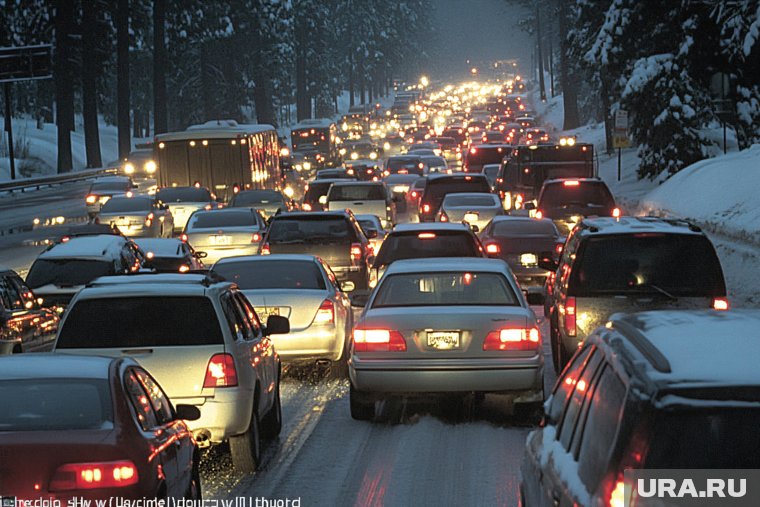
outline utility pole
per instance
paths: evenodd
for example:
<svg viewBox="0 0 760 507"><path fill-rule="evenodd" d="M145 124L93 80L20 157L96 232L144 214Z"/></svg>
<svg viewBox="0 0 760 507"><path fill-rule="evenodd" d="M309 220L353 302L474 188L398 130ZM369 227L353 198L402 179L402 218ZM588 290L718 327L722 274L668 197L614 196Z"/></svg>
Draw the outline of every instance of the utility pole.
<svg viewBox="0 0 760 507"><path fill-rule="evenodd" d="M540 98L542 102L546 102L546 93L544 75L544 66L542 50L541 29L540 16L539 3L536 1L536 25L537 47L538 52L537 57L539 64L539 69L538 67L539 74Z"/></svg>

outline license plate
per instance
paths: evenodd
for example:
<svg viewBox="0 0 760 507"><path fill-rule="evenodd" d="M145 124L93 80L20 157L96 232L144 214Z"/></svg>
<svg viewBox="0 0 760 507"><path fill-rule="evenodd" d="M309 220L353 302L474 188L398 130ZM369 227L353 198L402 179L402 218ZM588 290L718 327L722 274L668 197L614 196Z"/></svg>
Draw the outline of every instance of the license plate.
<svg viewBox="0 0 760 507"><path fill-rule="evenodd" d="M479 213L465 213L464 218L464 220L468 222L477 221L479 217Z"/></svg>
<svg viewBox="0 0 760 507"><path fill-rule="evenodd" d="M209 237L210 244L218 246L223 245L230 245L232 242L232 237L225 235L213 235Z"/></svg>
<svg viewBox="0 0 760 507"><path fill-rule="evenodd" d="M439 350L447 350L458 349L460 346L460 332L451 332L448 331L444 332L427 332L427 342L428 346Z"/></svg>
<svg viewBox="0 0 760 507"><path fill-rule="evenodd" d="M525 253L520 256L520 263L524 266L538 265L537 264L537 257L535 254L529 253Z"/></svg>

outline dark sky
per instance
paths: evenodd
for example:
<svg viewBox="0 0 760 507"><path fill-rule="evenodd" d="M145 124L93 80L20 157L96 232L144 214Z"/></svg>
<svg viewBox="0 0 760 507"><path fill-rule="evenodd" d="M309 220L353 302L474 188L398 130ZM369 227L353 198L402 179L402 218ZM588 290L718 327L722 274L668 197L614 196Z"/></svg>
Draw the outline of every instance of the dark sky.
<svg viewBox="0 0 760 507"><path fill-rule="evenodd" d="M441 78L459 76L468 72L467 59L480 62L489 62L500 59L519 58L525 73L529 67L532 47L531 38L517 26L517 22L526 15L523 8L515 6L507 0L431 0L435 11L432 17L436 42L429 49L431 60L430 74Z"/></svg>

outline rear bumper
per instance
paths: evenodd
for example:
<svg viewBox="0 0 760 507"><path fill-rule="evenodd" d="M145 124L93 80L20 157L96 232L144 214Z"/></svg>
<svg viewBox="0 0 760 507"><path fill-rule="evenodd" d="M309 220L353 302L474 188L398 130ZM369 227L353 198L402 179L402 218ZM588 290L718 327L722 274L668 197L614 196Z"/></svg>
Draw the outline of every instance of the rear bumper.
<svg viewBox="0 0 760 507"><path fill-rule="evenodd" d="M228 388L216 388L213 397L195 397L189 398L173 397L172 401L175 406L179 404L190 404L199 408L201 415L200 419L193 421L187 421L188 426L195 436L204 435L200 440L208 439L213 443L220 443L230 437L244 433L248 429L253 409L253 391L239 387L232 387Z"/></svg>
<svg viewBox="0 0 760 507"><path fill-rule="evenodd" d="M349 267L332 267L338 281L353 281L356 289L364 289L368 288L368 269L361 266L353 266Z"/></svg>
<svg viewBox="0 0 760 507"><path fill-rule="evenodd" d="M196 251L207 252L207 257L203 258L202 260L205 265L210 266L217 261L223 258L236 256L253 255L258 255L259 245L258 243L253 243L249 245L232 246L221 248L220 247L200 246L194 247Z"/></svg>
<svg viewBox="0 0 760 507"><path fill-rule="evenodd" d="M286 364L311 362L320 359L336 361L342 357L346 338L343 330L333 325L311 326L301 331L282 335L273 335L272 339L276 349L281 358L282 362Z"/></svg>
<svg viewBox="0 0 760 507"><path fill-rule="evenodd" d="M362 360L353 355L349 361L349 376L354 387L359 391L379 393L423 393L446 392L492 392L521 394L534 393L542 397L543 387L543 356L538 352L535 356L504 361L500 359L470 360L432 360L418 361Z"/></svg>

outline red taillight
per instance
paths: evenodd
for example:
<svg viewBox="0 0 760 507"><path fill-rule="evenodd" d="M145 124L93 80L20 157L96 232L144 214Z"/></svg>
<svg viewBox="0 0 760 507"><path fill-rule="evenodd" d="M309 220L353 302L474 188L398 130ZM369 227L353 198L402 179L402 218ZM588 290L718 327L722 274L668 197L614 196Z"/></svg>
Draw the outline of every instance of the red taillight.
<svg viewBox="0 0 760 507"><path fill-rule="evenodd" d="M619 218L621 215L621 210L618 208L614 208L612 211L612 217L617 218Z"/></svg>
<svg viewBox="0 0 760 507"><path fill-rule="evenodd" d="M128 460L97 463L71 463L60 466L54 473L49 486L50 491L61 491L104 488L113 488L129 486L138 483L138 472L134 464Z"/></svg>
<svg viewBox="0 0 760 507"><path fill-rule="evenodd" d="M251 242L253 243L257 243L261 241L261 236L259 233L255 233L252 235Z"/></svg>
<svg viewBox="0 0 760 507"><path fill-rule="evenodd" d="M572 337L576 336L576 297L568 297L566 301L565 308L564 322L567 335Z"/></svg>
<svg viewBox="0 0 760 507"><path fill-rule="evenodd" d="M97 200L97 196L93 195L88 195L86 198L86 203L89 204L94 204Z"/></svg>
<svg viewBox="0 0 760 507"><path fill-rule="evenodd" d="M566 180L568 181L564 181L563 184L565 186L579 186L580 182L576 180Z"/></svg>
<svg viewBox="0 0 760 507"><path fill-rule="evenodd" d="M362 247L361 243L352 243L350 249L350 257L352 261L353 262L357 262L361 259L362 255Z"/></svg>
<svg viewBox="0 0 760 507"><path fill-rule="evenodd" d="M270 248L269 243L264 243L261 248L261 250L260 254L263 255L270 255Z"/></svg>
<svg viewBox="0 0 760 507"><path fill-rule="evenodd" d="M152 212L148 214L145 220L145 225L149 227L152 225L152 222L154 218L154 214Z"/></svg>
<svg viewBox="0 0 760 507"><path fill-rule="evenodd" d="M354 350L357 352L376 352L399 351L406 351L406 343L402 335L397 331L382 329L360 329L356 328L353 333Z"/></svg>
<svg viewBox="0 0 760 507"><path fill-rule="evenodd" d="M539 220L543 219L543 214L541 210L537 210L535 213L535 218Z"/></svg>
<svg viewBox="0 0 760 507"><path fill-rule="evenodd" d="M411 197L414 198L416 198L418 194L417 191L412 191L411 193Z"/></svg>
<svg viewBox="0 0 760 507"><path fill-rule="evenodd" d="M310 211L312 210L312 206L308 203L303 203L302 208L305 211Z"/></svg>
<svg viewBox="0 0 760 507"><path fill-rule="evenodd" d="M431 209L430 205L428 204L423 204L422 209L423 213L429 213Z"/></svg>
<svg viewBox="0 0 760 507"><path fill-rule="evenodd" d="M500 252L500 246L496 243L490 243L485 246L487 254L499 254Z"/></svg>
<svg viewBox="0 0 760 507"><path fill-rule="evenodd" d="M440 221L443 222L448 222L449 220L449 219L445 211L441 211L440 217Z"/></svg>
<svg viewBox="0 0 760 507"><path fill-rule="evenodd" d="M477 149L475 148L471 148L470 151L471 154L475 154L477 153Z"/></svg>
<svg viewBox="0 0 760 507"><path fill-rule="evenodd" d="M625 498L625 485L624 481L620 478L615 484L611 491L609 501L609 507L623 507L626 505Z"/></svg>
<svg viewBox="0 0 760 507"><path fill-rule="evenodd" d="M534 327L532 328L506 328L490 332L486 337L483 343L483 350L499 350L503 351L520 350L536 350L539 346L540 338L540 334L538 329Z"/></svg>
<svg viewBox="0 0 760 507"><path fill-rule="evenodd" d="M229 387L238 385L237 375L233 357L231 354L221 353L211 357L208 364L203 387L206 388Z"/></svg>
<svg viewBox="0 0 760 507"><path fill-rule="evenodd" d="M184 233L182 234L181 234L180 238L182 242L187 242L188 240L188 235Z"/></svg>
<svg viewBox="0 0 760 507"><path fill-rule="evenodd" d="M212 209L212 205L210 204L208 204L204 206L205 211L206 210L210 210Z"/></svg>
<svg viewBox="0 0 760 507"><path fill-rule="evenodd" d="M729 309L729 303L727 299L725 298L714 298L712 304L712 308L715 310L724 311Z"/></svg>
<svg viewBox="0 0 760 507"><path fill-rule="evenodd" d="M559 255L562 253L564 247L564 243L556 243L555 248L555 252L558 256Z"/></svg>
<svg viewBox="0 0 760 507"><path fill-rule="evenodd" d="M326 299L321 305L317 312L313 324L330 324L334 323L335 319L334 305L332 301Z"/></svg>

